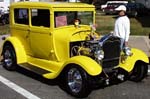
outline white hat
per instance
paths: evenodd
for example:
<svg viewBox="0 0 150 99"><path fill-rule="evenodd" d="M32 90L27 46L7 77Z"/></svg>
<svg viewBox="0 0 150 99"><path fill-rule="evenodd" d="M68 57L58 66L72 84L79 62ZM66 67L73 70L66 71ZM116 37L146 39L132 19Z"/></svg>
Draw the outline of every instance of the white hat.
<svg viewBox="0 0 150 99"><path fill-rule="evenodd" d="M114 10L118 11L122 11L120 10L126 11L126 6L122 5L121 5Z"/></svg>

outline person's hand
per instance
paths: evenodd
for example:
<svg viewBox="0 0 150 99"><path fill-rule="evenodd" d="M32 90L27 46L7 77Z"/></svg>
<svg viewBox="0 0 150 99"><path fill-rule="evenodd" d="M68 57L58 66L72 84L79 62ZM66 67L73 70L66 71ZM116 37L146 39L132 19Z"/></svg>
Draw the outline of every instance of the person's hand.
<svg viewBox="0 0 150 99"><path fill-rule="evenodd" d="M126 46L128 46L128 42L126 40L125 45Z"/></svg>

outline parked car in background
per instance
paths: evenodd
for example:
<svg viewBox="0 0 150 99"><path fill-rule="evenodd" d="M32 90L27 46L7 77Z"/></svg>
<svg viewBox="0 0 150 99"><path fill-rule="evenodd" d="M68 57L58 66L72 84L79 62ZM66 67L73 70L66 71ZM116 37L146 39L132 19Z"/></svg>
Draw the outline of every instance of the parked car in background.
<svg viewBox="0 0 150 99"><path fill-rule="evenodd" d="M10 4L10 0L0 0L0 8L4 8L2 9L7 12L9 9Z"/></svg>
<svg viewBox="0 0 150 99"><path fill-rule="evenodd" d="M5 7L0 7L0 23L2 23L4 25L9 23L9 10L6 11L4 8Z"/></svg>
<svg viewBox="0 0 150 99"><path fill-rule="evenodd" d="M5 13L5 14L0 15L0 23L4 24L2 25L9 24L9 13Z"/></svg>
<svg viewBox="0 0 150 99"><path fill-rule="evenodd" d="M120 3L127 4L129 2L127 1L107 1L106 4L102 5L101 6L101 10L104 11L104 10L109 4L114 3Z"/></svg>
<svg viewBox="0 0 150 99"><path fill-rule="evenodd" d="M137 16L148 15L149 11L143 4L139 3L128 3L126 7L127 7L127 15L130 16L136 17Z"/></svg>
<svg viewBox="0 0 150 99"><path fill-rule="evenodd" d="M101 10L101 5L105 3L103 2L105 1L97 0L93 2L94 7L95 5L96 10Z"/></svg>
<svg viewBox="0 0 150 99"><path fill-rule="evenodd" d="M126 5L123 3L109 3L105 9L104 7L104 13L107 14L117 14L117 11L115 10L118 6L122 5Z"/></svg>

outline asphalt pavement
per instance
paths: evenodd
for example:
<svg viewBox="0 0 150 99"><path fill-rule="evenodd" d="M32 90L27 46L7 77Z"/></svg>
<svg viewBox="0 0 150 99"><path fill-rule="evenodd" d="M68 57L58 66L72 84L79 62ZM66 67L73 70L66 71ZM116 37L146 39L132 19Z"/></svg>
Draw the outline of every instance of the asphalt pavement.
<svg viewBox="0 0 150 99"><path fill-rule="evenodd" d="M132 46L130 47L134 48L132 47L137 48L143 51L149 56L150 56L150 41L148 37L149 36L130 36L129 41L129 46Z"/></svg>

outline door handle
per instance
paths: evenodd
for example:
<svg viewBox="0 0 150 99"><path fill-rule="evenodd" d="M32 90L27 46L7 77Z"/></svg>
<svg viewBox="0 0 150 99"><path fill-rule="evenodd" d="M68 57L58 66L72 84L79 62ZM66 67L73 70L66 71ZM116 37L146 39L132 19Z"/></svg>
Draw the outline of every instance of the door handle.
<svg viewBox="0 0 150 99"><path fill-rule="evenodd" d="M28 33L27 32L26 38L28 38L30 33L30 29L27 29Z"/></svg>
<svg viewBox="0 0 150 99"><path fill-rule="evenodd" d="M30 32L30 29L27 29L28 32Z"/></svg>

